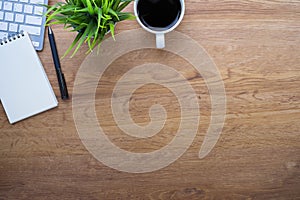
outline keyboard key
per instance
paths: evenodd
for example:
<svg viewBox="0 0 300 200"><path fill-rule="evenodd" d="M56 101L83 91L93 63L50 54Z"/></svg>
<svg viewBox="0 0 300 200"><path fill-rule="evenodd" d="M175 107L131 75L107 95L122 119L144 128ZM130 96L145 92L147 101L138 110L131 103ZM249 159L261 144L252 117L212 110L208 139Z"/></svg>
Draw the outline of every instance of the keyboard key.
<svg viewBox="0 0 300 200"><path fill-rule="evenodd" d="M14 32L18 32L18 24L10 23L9 26L9 31Z"/></svg>
<svg viewBox="0 0 300 200"><path fill-rule="evenodd" d="M0 1L0 9L2 9L2 1Z"/></svg>
<svg viewBox="0 0 300 200"><path fill-rule="evenodd" d="M31 5L25 5L24 8L24 13L31 14L33 11L33 6Z"/></svg>
<svg viewBox="0 0 300 200"><path fill-rule="evenodd" d="M4 2L4 4L3 9L8 11L12 11L12 3L10 2L6 2L8 1Z"/></svg>
<svg viewBox="0 0 300 200"><path fill-rule="evenodd" d="M28 3L28 0L20 0L21 3Z"/></svg>
<svg viewBox="0 0 300 200"><path fill-rule="evenodd" d="M38 47L39 47L39 45L40 43L36 41L32 41L33 46Z"/></svg>
<svg viewBox="0 0 300 200"><path fill-rule="evenodd" d="M29 34L36 35L40 35L41 33L41 29L40 27L25 25L21 24L19 29L20 31L22 30L28 32Z"/></svg>
<svg viewBox="0 0 300 200"><path fill-rule="evenodd" d="M0 22L0 30L5 31L8 29L8 23L6 22Z"/></svg>
<svg viewBox="0 0 300 200"><path fill-rule="evenodd" d="M8 21L13 21L13 15L14 17L13 13L7 12L5 14L5 20Z"/></svg>
<svg viewBox="0 0 300 200"><path fill-rule="evenodd" d="M24 22L24 15L22 14L16 14L15 18L15 22L22 23Z"/></svg>
<svg viewBox="0 0 300 200"><path fill-rule="evenodd" d="M43 15L43 12L44 8L40 6L35 6L34 9L34 14L37 15Z"/></svg>
<svg viewBox="0 0 300 200"><path fill-rule="evenodd" d="M25 21L25 23L35 25L41 25L42 23L42 17L38 16L33 16L27 15Z"/></svg>
<svg viewBox="0 0 300 200"><path fill-rule="evenodd" d="M8 37L8 34L5 32L1 32L0 30L0 39L3 39L4 37Z"/></svg>
<svg viewBox="0 0 300 200"><path fill-rule="evenodd" d="M33 4L43 4L45 2L42 0L30 0L30 3Z"/></svg>
<svg viewBox="0 0 300 200"><path fill-rule="evenodd" d="M17 12L22 12L23 6L22 4L16 3L14 5L14 11Z"/></svg>
<svg viewBox="0 0 300 200"><path fill-rule="evenodd" d="M4 18L4 12L2 11L0 11L0 20L3 20Z"/></svg>

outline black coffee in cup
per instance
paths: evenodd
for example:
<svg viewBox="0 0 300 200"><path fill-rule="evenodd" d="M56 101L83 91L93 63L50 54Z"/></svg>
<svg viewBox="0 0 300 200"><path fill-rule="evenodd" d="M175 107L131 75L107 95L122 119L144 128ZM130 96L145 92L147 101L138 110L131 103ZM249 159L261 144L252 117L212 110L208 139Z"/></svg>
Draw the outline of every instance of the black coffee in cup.
<svg viewBox="0 0 300 200"><path fill-rule="evenodd" d="M175 25L179 18L181 14L181 1L179 0L139 0L137 6L137 10L138 16L140 20L144 25L145 26L153 30L158 31L168 30L170 28L174 25Z"/></svg>

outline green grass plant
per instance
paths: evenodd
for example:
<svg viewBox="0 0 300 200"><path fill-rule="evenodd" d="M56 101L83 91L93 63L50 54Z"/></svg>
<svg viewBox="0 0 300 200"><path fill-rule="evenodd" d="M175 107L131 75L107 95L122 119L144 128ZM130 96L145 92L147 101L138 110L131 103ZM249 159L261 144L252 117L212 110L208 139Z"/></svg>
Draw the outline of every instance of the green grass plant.
<svg viewBox="0 0 300 200"><path fill-rule="evenodd" d="M99 48L105 36L109 31L114 39L115 27L116 23L124 20L128 20L135 19L134 15L129 12L123 12L123 10L132 0L67 0L64 2L58 2L52 6L48 6L47 5L48 9L46 13L47 18L46 25L64 24L64 28L78 33L72 43L66 51L63 57L70 53L71 50L73 50L72 57L76 54L83 43L87 43L89 48L88 53L92 51L97 44Z"/></svg>

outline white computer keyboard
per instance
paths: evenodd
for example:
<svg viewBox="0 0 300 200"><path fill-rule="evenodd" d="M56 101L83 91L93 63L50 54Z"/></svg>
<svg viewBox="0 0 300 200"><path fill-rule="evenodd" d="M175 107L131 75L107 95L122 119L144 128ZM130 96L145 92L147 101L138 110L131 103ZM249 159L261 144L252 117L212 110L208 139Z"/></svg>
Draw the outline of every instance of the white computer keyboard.
<svg viewBox="0 0 300 200"><path fill-rule="evenodd" d="M46 11L46 8L41 4L47 4L49 0L0 0L0 39L13 35L19 32L24 31L28 32L34 46L36 50L42 50L43 46L44 38L44 33L45 29L44 25L45 21L45 16L43 15Z"/></svg>

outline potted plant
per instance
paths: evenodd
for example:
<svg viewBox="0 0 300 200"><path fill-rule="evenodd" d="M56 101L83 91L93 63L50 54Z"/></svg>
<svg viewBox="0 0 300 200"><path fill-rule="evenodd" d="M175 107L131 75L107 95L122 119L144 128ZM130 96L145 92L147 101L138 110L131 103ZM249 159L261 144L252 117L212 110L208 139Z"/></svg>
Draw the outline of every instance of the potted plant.
<svg viewBox="0 0 300 200"><path fill-rule="evenodd" d="M73 31L77 32L77 35L63 56L64 58L73 48L74 50L71 57L73 57L79 49L83 43L87 43L89 48L87 53L91 52L93 48L97 45L99 47L106 34L110 32L110 33L114 39L114 32L116 23L125 20L131 19L135 19L134 15L129 12L121 12L132 0L67 0L64 2L58 2L51 6L47 6L48 10L46 13L47 18L46 25L60 24L64 24L64 29L72 29L69 31Z"/></svg>

